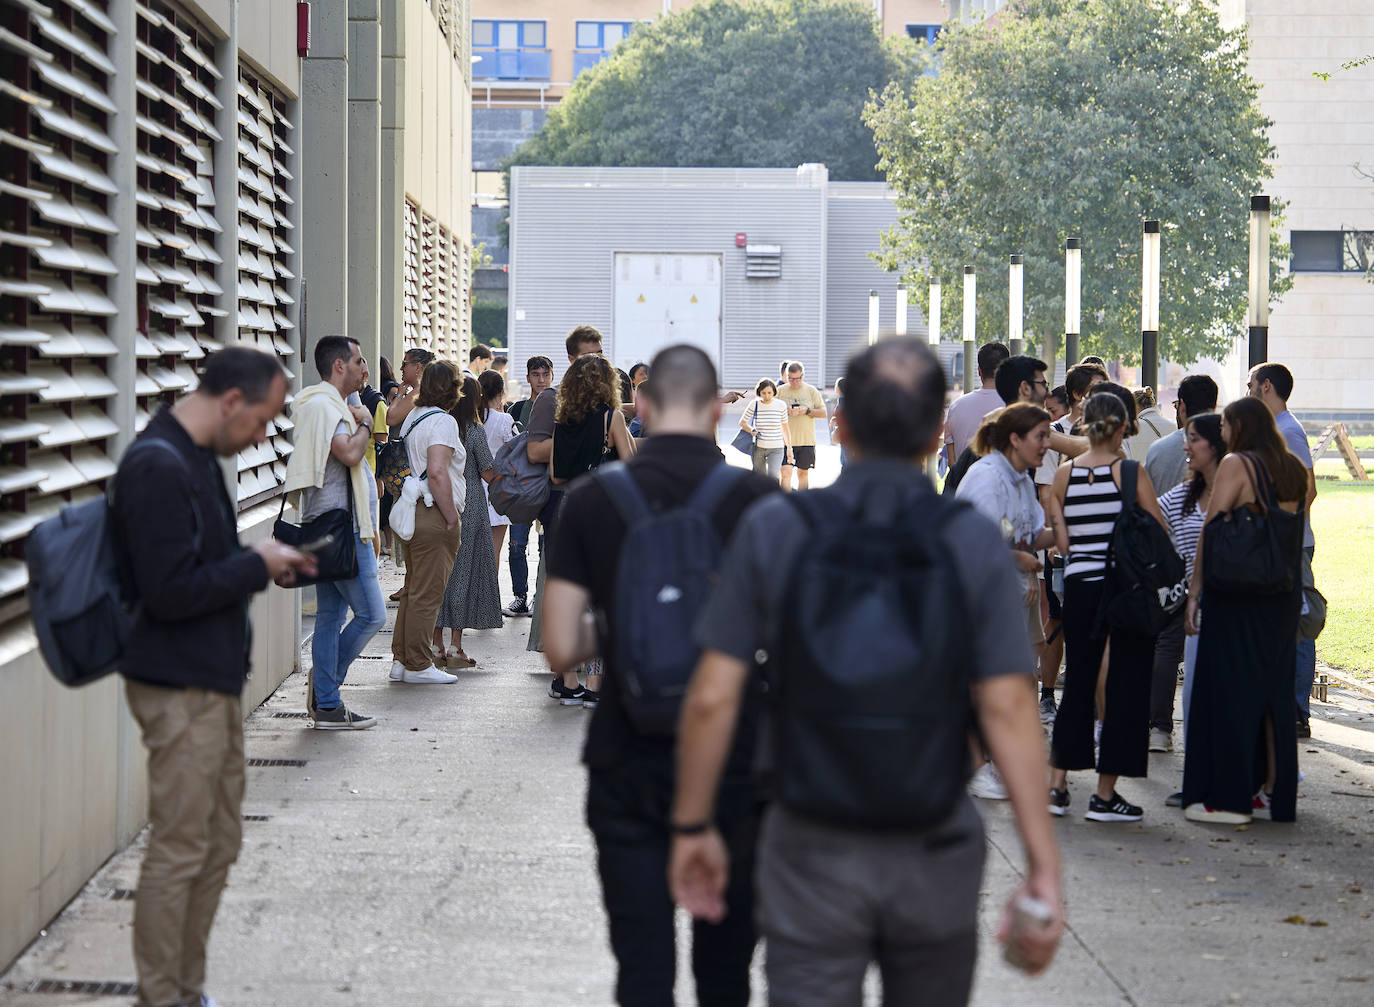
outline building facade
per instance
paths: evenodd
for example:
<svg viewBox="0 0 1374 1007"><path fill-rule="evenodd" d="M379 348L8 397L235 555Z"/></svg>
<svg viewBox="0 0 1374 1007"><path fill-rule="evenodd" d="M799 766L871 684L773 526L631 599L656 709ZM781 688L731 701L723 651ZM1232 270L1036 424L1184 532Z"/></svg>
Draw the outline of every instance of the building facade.
<svg viewBox="0 0 1374 1007"><path fill-rule="evenodd" d="M10 962L108 857L135 837L145 823L145 754L117 675L74 691L56 684L41 660L27 615L24 541L35 525L67 505L99 496L124 450L157 409L197 386L199 361L224 345L248 345L280 357L295 390L318 379L310 362L314 338L343 330L362 340L369 358L412 341L457 355L465 344L469 97L466 0L315 0L312 59L300 59L296 4L276 0L14 0L0 6L4 124L0 134L0 498L0 707L12 715L0 743L0 969ZM272 534L293 426L285 414L269 428L270 439L227 462L224 478L238 502L241 539L249 545ZM301 630L299 594L271 588L252 604L254 673L244 692L245 712L254 708L297 666ZM313 57L345 64L349 46L372 53L369 75L349 75L336 93ZM357 187L342 204L357 212L370 205L377 224L367 235L319 197L345 178ZM405 205L415 206L417 254L412 277L403 263ZM417 289L414 329L406 329L406 285ZM383 184L392 202L383 216Z"/></svg>
<svg viewBox="0 0 1374 1007"><path fill-rule="evenodd" d="M780 359L802 361L813 384L833 384L849 354L867 341L870 289L879 293L881 335L895 331L897 276L880 270L869 254L878 250L879 234L897 219L894 198L882 183L831 183L823 165L804 165L796 169L639 168L514 168L511 181L516 198L510 231L519 254L511 267L508 343L516 367L534 353L551 356L560 375L567 357L562 342L573 325L590 322L604 332L606 353L622 370L675 342L697 344L713 358L727 386L751 389L761 377L776 378ZM913 304L909 313L909 333L924 336L925 323Z"/></svg>
<svg viewBox="0 0 1374 1007"><path fill-rule="evenodd" d="M1227 0L1222 5L1223 22L1229 27L1245 24L1250 38L1250 72L1261 87L1261 107L1274 124L1270 134L1276 148L1275 172L1270 194L1288 203L1282 236L1290 242L1293 286L1270 315L1269 357L1287 363L1295 375L1294 410L1307 422L1318 425L1325 421L1374 422L1374 342L1368 337L1374 320L1374 284L1370 284L1370 268L1374 263L1374 180L1359 171L1374 173L1374 63L1342 71L1341 64L1374 53L1374 8L1365 0L1323 0L1321 4L1296 5L1278 0ZM1228 364L1231 379L1243 388L1244 349ZM1313 76L1314 72L1331 73L1328 81Z"/></svg>

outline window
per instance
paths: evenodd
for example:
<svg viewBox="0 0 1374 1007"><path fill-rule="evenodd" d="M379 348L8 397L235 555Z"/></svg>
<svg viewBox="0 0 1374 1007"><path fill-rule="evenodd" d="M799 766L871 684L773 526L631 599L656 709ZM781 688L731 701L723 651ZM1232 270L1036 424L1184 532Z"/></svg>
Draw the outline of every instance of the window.
<svg viewBox="0 0 1374 1007"><path fill-rule="evenodd" d="M908 36L920 42L925 42L932 45L934 44L942 26L938 24L906 24L906 31Z"/></svg>
<svg viewBox="0 0 1374 1007"><path fill-rule="evenodd" d="M1292 231L1291 236L1292 255L1290 265L1291 272L1369 272L1374 262L1374 231Z"/></svg>
<svg viewBox="0 0 1374 1007"><path fill-rule="evenodd" d="M636 22L613 22L577 21L576 26L575 41L577 50L574 54L574 76L599 62L621 41L630 33Z"/></svg>
<svg viewBox="0 0 1374 1007"><path fill-rule="evenodd" d="M492 48L504 50L527 49L541 49L545 47L545 21L508 21L474 20L472 27L472 44L475 49Z"/></svg>
<svg viewBox="0 0 1374 1007"><path fill-rule="evenodd" d="M516 21L474 20L472 24L473 78L480 80L548 80L550 76L550 59L546 44L546 27L544 21Z"/></svg>

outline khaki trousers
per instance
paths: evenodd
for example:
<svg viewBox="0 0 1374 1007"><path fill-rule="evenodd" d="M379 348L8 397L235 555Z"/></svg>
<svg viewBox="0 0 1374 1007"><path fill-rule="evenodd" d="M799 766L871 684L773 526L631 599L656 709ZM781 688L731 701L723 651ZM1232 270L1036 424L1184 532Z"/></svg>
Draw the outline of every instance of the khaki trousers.
<svg viewBox="0 0 1374 1007"><path fill-rule="evenodd" d="M133 936L134 956L138 975L140 1007L164 1007L180 1003L198 1004L204 985L208 937L230 866L236 860L241 842L241 810L245 784L243 721L239 697L198 689L172 689L127 680L125 693L148 750L150 836L137 888Z"/></svg>
<svg viewBox="0 0 1374 1007"><path fill-rule="evenodd" d="M431 647L433 630L461 541L461 523L450 530L438 508L416 503L415 532L405 548L405 593L400 600L393 632L392 657L410 671L421 671L435 663Z"/></svg>

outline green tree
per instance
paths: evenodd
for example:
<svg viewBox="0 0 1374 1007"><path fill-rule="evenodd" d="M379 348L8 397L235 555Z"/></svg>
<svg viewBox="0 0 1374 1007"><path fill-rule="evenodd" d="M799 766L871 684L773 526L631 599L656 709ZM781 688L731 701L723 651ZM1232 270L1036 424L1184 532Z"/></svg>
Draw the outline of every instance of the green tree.
<svg viewBox="0 0 1374 1007"><path fill-rule="evenodd" d="M541 130L507 158L506 171L513 165L686 166L773 167L823 161L836 179L871 180L879 178L872 132L863 122L862 110L871 93L923 64L922 47L906 38L883 40L871 10L849 0L708 0L637 29L600 63L582 72L563 101L551 110Z"/></svg>
<svg viewBox="0 0 1374 1007"><path fill-rule="evenodd" d="M1246 320L1249 195L1263 191L1274 152L1258 102L1258 87L1246 71L1247 43L1242 31L1223 31L1214 5L1163 0L1017 0L996 25L950 26L942 33L940 74L890 86L865 109L889 184L897 191L900 221L884 238L882 262L901 272L923 302L931 275L941 278L957 317L963 265L977 267L980 338L1006 333L1008 254L1025 255L1026 340L1042 347L1063 331L1063 242L1079 236L1083 249L1082 315L1083 349L1138 362L1140 354L1141 221L1162 220L1160 339L1162 355L1179 363L1228 352ZM1272 249L1271 295L1275 301L1290 285L1281 268L1288 250L1276 241Z"/></svg>

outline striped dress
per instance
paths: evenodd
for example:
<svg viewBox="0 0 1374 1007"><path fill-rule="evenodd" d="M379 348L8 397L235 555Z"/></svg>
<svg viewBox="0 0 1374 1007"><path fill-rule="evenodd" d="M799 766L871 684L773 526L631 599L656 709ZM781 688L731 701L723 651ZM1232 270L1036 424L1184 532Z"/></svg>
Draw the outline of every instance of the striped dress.
<svg viewBox="0 0 1374 1007"><path fill-rule="evenodd" d="M1116 520L1122 508L1120 492L1112 477L1112 466L1108 465L1086 468L1073 465L1063 507L1070 547L1065 569L1066 580L1099 581L1104 579L1108 552Z"/></svg>

